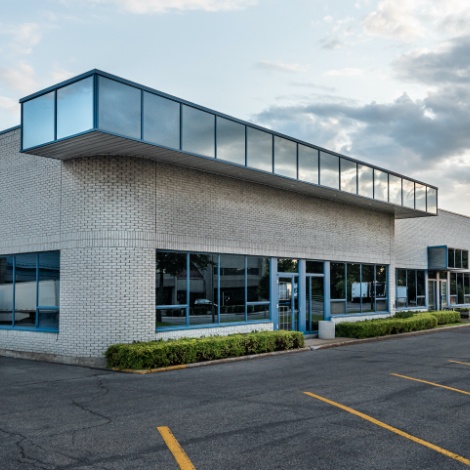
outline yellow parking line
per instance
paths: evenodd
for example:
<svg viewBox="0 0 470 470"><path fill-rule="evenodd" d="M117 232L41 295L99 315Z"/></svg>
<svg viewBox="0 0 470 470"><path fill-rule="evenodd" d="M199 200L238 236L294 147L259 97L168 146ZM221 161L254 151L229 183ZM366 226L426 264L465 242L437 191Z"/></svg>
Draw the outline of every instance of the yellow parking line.
<svg viewBox="0 0 470 470"><path fill-rule="evenodd" d="M469 365L470 367L470 363L468 362L464 362L452 360L450 360L447 362L453 363L465 365Z"/></svg>
<svg viewBox="0 0 470 470"><path fill-rule="evenodd" d="M165 426L157 427L157 429L161 435L169 449L173 455L181 470L195 470L195 468L185 452L176 439L169 428Z"/></svg>
<svg viewBox="0 0 470 470"><path fill-rule="evenodd" d="M468 395L470 395L470 392L469 392L454 388L431 382L415 378L402 375L393 373L390 374L390 375L402 378L413 381L419 382L437 387L438 387L453 391L463 394Z"/></svg>
<svg viewBox="0 0 470 470"><path fill-rule="evenodd" d="M346 406L323 397L309 392L303 392L307 395L324 402L348 412L374 424L410 440L421 445L462 463L470 467L470 460L464 457L433 444L411 435L401 430L386 424L372 417Z"/></svg>

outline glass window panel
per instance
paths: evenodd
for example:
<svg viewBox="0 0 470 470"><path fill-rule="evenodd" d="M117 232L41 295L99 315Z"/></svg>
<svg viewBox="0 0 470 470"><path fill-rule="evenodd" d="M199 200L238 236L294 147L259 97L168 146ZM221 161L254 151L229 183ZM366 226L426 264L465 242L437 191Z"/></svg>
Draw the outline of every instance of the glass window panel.
<svg viewBox="0 0 470 470"><path fill-rule="evenodd" d="M410 208L414 208L414 182L411 181L406 179L402 179L403 187L403 206L406 207Z"/></svg>
<svg viewBox="0 0 470 470"><path fill-rule="evenodd" d="M468 269L469 268L468 257L468 252L467 250L463 250L462 253L462 266L464 269Z"/></svg>
<svg viewBox="0 0 470 470"><path fill-rule="evenodd" d="M264 301L269 302L270 298L269 277L269 258L259 257L247 257L247 302L259 302ZM260 310L269 317L269 304Z"/></svg>
<svg viewBox="0 0 470 470"><path fill-rule="evenodd" d="M298 260L296 259L284 258L279 258L278 261L278 273L298 273Z"/></svg>
<svg viewBox="0 0 470 470"><path fill-rule="evenodd" d="M456 277L456 273L450 273L450 295L457 297L457 286Z"/></svg>
<svg viewBox="0 0 470 470"><path fill-rule="evenodd" d="M272 134L249 127L247 129L247 166L270 172L273 172L272 149Z"/></svg>
<svg viewBox="0 0 470 470"><path fill-rule="evenodd" d="M22 128L22 140L24 149L29 148L55 140L55 92L50 92L46 94L23 103L22 106L22 115L23 119Z"/></svg>
<svg viewBox="0 0 470 470"><path fill-rule="evenodd" d="M240 322L245 320L245 257L238 255L220 255L220 276L219 280L220 288L220 320L222 323L231 322Z"/></svg>
<svg viewBox="0 0 470 470"><path fill-rule="evenodd" d="M131 86L99 76L98 110L99 116L99 128L117 134L137 139L141 139L141 91Z"/></svg>
<svg viewBox="0 0 470 470"><path fill-rule="evenodd" d="M425 275L424 271L417 271L416 281L417 287L417 306L421 307L426 305L425 292Z"/></svg>
<svg viewBox="0 0 470 470"><path fill-rule="evenodd" d="M375 169L374 170L374 199L382 201L388 202L388 173Z"/></svg>
<svg viewBox="0 0 470 470"><path fill-rule="evenodd" d="M318 150L299 144L298 147L298 159L299 173L298 178L303 181L310 182L318 185Z"/></svg>
<svg viewBox="0 0 470 470"><path fill-rule="evenodd" d="M215 153L215 117L214 115L192 107L183 105L182 108L182 150L210 157L214 157Z"/></svg>
<svg viewBox="0 0 470 470"><path fill-rule="evenodd" d="M414 270L408 270L407 275L408 298L408 305L411 307L415 307L417 306L416 299L417 292L416 279L416 271Z"/></svg>
<svg viewBox="0 0 470 470"><path fill-rule="evenodd" d="M306 263L306 273L319 273L323 274L324 270L324 263L320 261L315 261L307 260Z"/></svg>
<svg viewBox="0 0 470 470"><path fill-rule="evenodd" d="M156 322L155 326L157 330L160 327L165 327L186 326L186 307L171 307L169 308L157 308L156 313Z"/></svg>
<svg viewBox="0 0 470 470"><path fill-rule="evenodd" d="M374 292L374 265L368 265L362 264L362 274L361 281L364 287L367 286L368 291L366 296L362 298L362 312L371 312L375 311Z"/></svg>
<svg viewBox="0 0 470 470"><path fill-rule="evenodd" d="M297 146L295 142L274 135L274 171L275 173L293 178L297 178Z"/></svg>
<svg viewBox="0 0 470 470"><path fill-rule="evenodd" d="M89 77L57 90L57 137L58 139L80 133L89 130L93 128L93 77Z"/></svg>
<svg viewBox="0 0 470 470"><path fill-rule="evenodd" d="M0 258L0 325L7 326L11 326L13 319L13 256L4 256Z"/></svg>
<svg viewBox="0 0 470 470"><path fill-rule="evenodd" d="M36 327L36 274L37 258L36 254L23 254L15 256L15 326L19 326Z"/></svg>
<svg viewBox="0 0 470 470"><path fill-rule="evenodd" d="M330 293L331 299L346 299L345 286L345 263L330 263Z"/></svg>
<svg viewBox="0 0 470 470"><path fill-rule="evenodd" d="M217 117L217 159L221 159L242 165L245 165L245 126L239 123L219 117Z"/></svg>
<svg viewBox="0 0 470 470"><path fill-rule="evenodd" d="M45 329L58 329L59 321L59 309L38 309L38 328Z"/></svg>
<svg viewBox="0 0 470 470"><path fill-rule="evenodd" d="M455 267L458 268L462 268L462 250L458 249L456 249L455 252Z"/></svg>
<svg viewBox="0 0 470 470"><path fill-rule="evenodd" d="M387 266L383 265L376 265L375 269L376 275L375 291L375 295L376 299L383 299L388 297L387 294Z"/></svg>
<svg viewBox="0 0 470 470"><path fill-rule="evenodd" d="M363 285L361 281L361 264L347 264L347 304L346 308L348 313L361 313L361 301L363 297L367 295L367 284Z"/></svg>
<svg viewBox="0 0 470 470"><path fill-rule="evenodd" d="M339 189L339 157L320 151L320 185L336 189Z"/></svg>
<svg viewBox="0 0 470 470"><path fill-rule="evenodd" d="M455 266L455 250L452 248L448 248L448 267L454 268Z"/></svg>
<svg viewBox="0 0 470 470"><path fill-rule="evenodd" d="M143 124L143 140L176 149L180 149L180 105L179 103L145 91L143 94L144 105Z"/></svg>
<svg viewBox="0 0 470 470"><path fill-rule="evenodd" d="M389 202L398 205L402 206L402 181L400 177L390 174L389 175Z"/></svg>
<svg viewBox="0 0 470 470"><path fill-rule="evenodd" d="M373 196L373 169L367 166L358 164L358 177L359 183L358 194L365 197L372 198Z"/></svg>
<svg viewBox="0 0 470 470"><path fill-rule="evenodd" d="M396 300L397 308L403 308L407 306L407 286L406 288L407 280L407 274L406 270L398 269L397 272Z"/></svg>
<svg viewBox="0 0 470 470"><path fill-rule="evenodd" d="M357 192L357 165L355 162L345 159L341 158L340 162L341 166L341 190L354 194L358 193Z"/></svg>
<svg viewBox="0 0 470 470"><path fill-rule="evenodd" d="M433 188L427 187L427 212L435 214L436 212L437 214L437 190Z"/></svg>
<svg viewBox="0 0 470 470"><path fill-rule="evenodd" d="M458 304L462 304L465 302L464 297L464 284L463 273L458 273L456 274L457 280L457 302Z"/></svg>
<svg viewBox="0 0 470 470"><path fill-rule="evenodd" d="M217 255L213 255L205 253L190 253L190 324L193 325L217 323L218 319L217 290Z"/></svg>
<svg viewBox="0 0 470 470"><path fill-rule="evenodd" d="M188 304L186 291L187 271L187 253L164 251L157 251L156 268L156 305L184 305Z"/></svg>
<svg viewBox="0 0 470 470"><path fill-rule="evenodd" d="M55 251L53 252L38 253L38 306L45 307L59 306L60 280L60 251Z"/></svg>
<svg viewBox="0 0 470 470"><path fill-rule="evenodd" d="M416 208L418 210L426 211L426 186L422 185L423 184L416 183L415 186Z"/></svg>
<svg viewBox="0 0 470 470"><path fill-rule="evenodd" d="M346 301L335 301L331 300L330 307L331 315L345 314L346 312Z"/></svg>

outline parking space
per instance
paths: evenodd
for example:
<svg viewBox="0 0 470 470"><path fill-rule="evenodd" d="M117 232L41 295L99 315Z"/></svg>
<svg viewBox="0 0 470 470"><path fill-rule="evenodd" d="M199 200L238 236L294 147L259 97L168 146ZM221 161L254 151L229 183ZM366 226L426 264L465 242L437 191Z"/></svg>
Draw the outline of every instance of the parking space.
<svg viewBox="0 0 470 470"><path fill-rule="evenodd" d="M363 344L352 344L338 348L282 355L268 358L141 376L116 373L75 367L0 358L0 459L3 469L144 469L155 468L173 470L188 468L175 457L181 448L192 467L200 470L223 469L410 469L417 470L466 468L469 464L468 426L470 412L470 327L451 331ZM346 408L339 407L316 397L321 397ZM172 443L162 436L174 436Z"/></svg>

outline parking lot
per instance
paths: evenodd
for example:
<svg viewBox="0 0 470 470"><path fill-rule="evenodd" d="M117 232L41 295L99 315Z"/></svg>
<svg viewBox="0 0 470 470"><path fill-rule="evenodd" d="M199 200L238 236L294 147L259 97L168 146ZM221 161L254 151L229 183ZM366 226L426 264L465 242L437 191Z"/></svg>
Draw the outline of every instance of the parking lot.
<svg viewBox="0 0 470 470"><path fill-rule="evenodd" d="M147 375L134 375L0 357L0 460L2 469L196 469L200 470L219 469L458 469L470 466L469 422L470 416L470 326L437 333L326 349Z"/></svg>

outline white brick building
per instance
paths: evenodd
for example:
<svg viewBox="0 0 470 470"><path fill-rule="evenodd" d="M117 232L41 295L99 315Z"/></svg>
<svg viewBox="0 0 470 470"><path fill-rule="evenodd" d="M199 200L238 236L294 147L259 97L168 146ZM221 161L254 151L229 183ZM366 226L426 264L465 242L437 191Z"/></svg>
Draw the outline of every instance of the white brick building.
<svg viewBox="0 0 470 470"><path fill-rule="evenodd" d="M452 303L470 303L467 230L470 224L466 217L437 210L437 188L355 160L221 114L95 70L22 99L22 125L0 133L0 210L4 223L0 229L0 353L50 358L65 362L99 362L107 346L114 343L279 328L295 329L308 333L316 331L319 320L348 321L393 314L396 308L436 308ZM436 252L443 265L428 269L428 249L431 245L447 247Z"/></svg>

